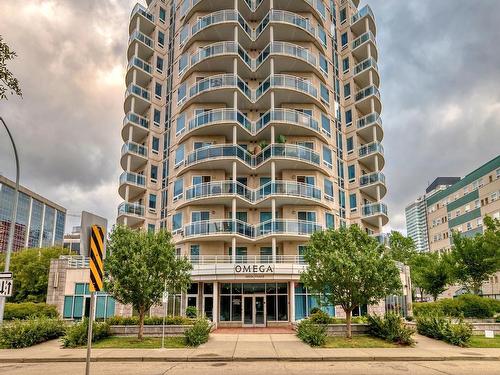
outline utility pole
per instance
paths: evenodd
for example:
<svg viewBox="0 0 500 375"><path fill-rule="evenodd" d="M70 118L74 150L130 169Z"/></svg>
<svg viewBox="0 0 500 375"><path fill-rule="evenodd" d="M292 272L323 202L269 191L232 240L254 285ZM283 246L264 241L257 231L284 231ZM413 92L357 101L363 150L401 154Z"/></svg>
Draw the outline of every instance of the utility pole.
<svg viewBox="0 0 500 375"><path fill-rule="evenodd" d="M13 147L15 157L16 167L16 173L15 190L13 208L11 215L11 220L9 229L9 233L7 249L5 261L5 266L4 271L8 273L10 266L10 261L12 250L15 231L16 222L17 218L17 212L19 189L19 181L20 171L18 154L14 140L10 131L2 117L0 115L0 120L3 124L7 132ZM4 324L3 323L4 311L5 307L6 297L0 295L0 325Z"/></svg>

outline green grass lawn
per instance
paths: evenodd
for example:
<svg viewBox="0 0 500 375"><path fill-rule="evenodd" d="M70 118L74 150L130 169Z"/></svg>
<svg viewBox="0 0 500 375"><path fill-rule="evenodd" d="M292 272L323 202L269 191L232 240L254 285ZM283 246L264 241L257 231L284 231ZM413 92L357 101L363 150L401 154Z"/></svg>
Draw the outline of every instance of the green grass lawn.
<svg viewBox="0 0 500 375"><path fill-rule="evenodd" d="M103 339L97 342L92 345L93 348L127 348L146 349L150 349L161 348L161 337L146 337L141 341L138 340L137 337L130 337L112 336ZM186 346L184 337L165 337L165 348L185 348Z"/></svg>
<svg viewBox="0 0 500 375"><path fill-rule="evenodd" d="M400 347L400 345L383 340L379 338L374 337L365 335L359 335L351 337L353 339L348 339L344 337L331 336L327 337L327 341L323 347L326 348L395 348Z"/></svg>
<svg viewBox="0 0 500 375"><path fill-rule="evenodd" d="M495 338L487 338L483 336L472 336L471 338L470 347L475 348L500 348L500 336L495 336Z"/></svg>

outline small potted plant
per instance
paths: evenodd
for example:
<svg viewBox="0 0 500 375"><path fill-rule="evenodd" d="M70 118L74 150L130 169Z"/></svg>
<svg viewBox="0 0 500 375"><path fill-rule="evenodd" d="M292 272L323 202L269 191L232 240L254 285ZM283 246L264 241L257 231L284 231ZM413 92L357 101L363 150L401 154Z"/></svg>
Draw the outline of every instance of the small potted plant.
<svg viewBox="0 0 500 375"><path fill-rule="evenodd" d="M254 155L256 155L260 153L263 149L267 147L268 143L264 140L258 142L254 149Z"/></svg>
<svg viewBox="0 0 500 375"><path fill-rule="evenodd" d="M275 138L275 142L279 144L285 144L286 142L286 137L283 135L279 135Z"/></svg>

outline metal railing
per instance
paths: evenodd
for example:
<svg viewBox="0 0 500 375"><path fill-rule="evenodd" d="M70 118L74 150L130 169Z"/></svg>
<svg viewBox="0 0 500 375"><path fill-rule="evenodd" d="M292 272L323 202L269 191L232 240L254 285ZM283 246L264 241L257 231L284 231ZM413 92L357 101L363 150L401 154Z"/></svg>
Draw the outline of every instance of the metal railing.
<svg viewBox="0 0 500 375"><path fill-rule="evenodd" d="M125 92L125 97L133 94L138 96L147 101L151 101L151 96L149 91L145 89L138 85L131 83L127 88Z"/></svg>
<svg viewBox="0 0 500 375"><path fill-rule="evenodd" d="M373 58L372 59L371 57L364 60L360 63L358 64L354 67L354 71L353 73L355 76L366 70L370 68L375 68L373 69L378 70L378 66L376 62Z"/></svg>
<svg viewBox="0 0 500 375"><path fill-rule="evenodd" d="M153 39L152 39L137 29L135 29L130 35L129 40L129 44L131 43L133 39L135 39L143 43L152 49L154 48L154 44Z"/></svg>
<svg viewBox="0 0 500 375"><path fill-rule="evenodd" d="M374 153L378 153L382 154L384 153L384 149L381 143L378 142L374 142L367 145L361 146L359 149L359 157L364 157Z"/></svg>
<svg viewBox="0 0 500 375"><path fill-rule="evenodd" d="M123 172L120 176L119 181L120 185L125 183L132 184L137 186L144 187L146 186L146 183L145 176L143 175L131 172Z"/></svg>
<svg viewBox="0 0 500 375"><path fill-rule="evenodd" d="M88 268L89 266L89 257L87 257L79 255L61 255L58 260L62 261L67 262L67 267L70 268Z"/></svg>
<svg viewBox="0 0 500 375"><path fill-rule="evenodd" d="M149 129L149 120L145 117L136 114L132 112L129 112L124 118L123 122L123 126L130 122L140 126L146 129Z"/></svg>
<svg viewBox="0 0 500 375"><path fill-rule="evenodd" d="M372 17L373 20L375 20L375 18L372 10L369 5L366 5L362 8L356 13L351 17L351 25L355 24L358 21L368 15Z"/></svg>
<svg viewBox="0 0 500 375"><path fill-rule="evenodd" d="M379 114L375 112L373 112L357 120L357 128L360 129L373 124L377 124L382 127L382 120Z"/></svg>
<svg viewBox="0 0 500 375"><path fill-rule="evenodd" d="M360 186L362 187L370 185L379 182L385 184L385 175L381 172L375 172L373 173L372 173L360 176L359 181Z"/></svg>
<svg viewBox="0 0 500 375"><path fill-rule="evenodd" d="M378 89L378 88L373 85L368 87L367 87L357 92L355 96L355 101L358 102L369 97L370 96L375 96L380 99L380 93Z"/></svg>
<svg viewBox="0 0 500 375"><path fill-rule="evenodd" d="M137 143L130 141L128 141L122 146L121 153L122 156L126 154L127 153L132 153L143 157L147 157L148 155L148 151L147 147Z"/></svg>
<svg viewBox="0 0 500 375"><path fill-rule="evenodd" d="M387 210L387 206L385 203L379 202L378 203L374 203L365 205L362 206L362 213L363 217L372 216L380 214L383 214L387 216L388 211Z"/></svg>
<svg viewBox="0 0 500 375"><path fill-rule="evenodd" d="M118 207L118 216L125 215L131 215L140 217L144 217L145 210L144 206L137 203L122 202Z"/></svg>
<svg viewBox="0 0 500 375"><path fill-rule="evenodd" d="M353 51L357 48L363 44L368 41L370 41L374 44L376 44L376 40L375 37L371 31L369 31L356 38L352 43L352 49Z"/></svg>
<svg viewBox="0 0 500 375"><path fill-rule="evenodd" d="M144 71L149 74L152 74L152 68L150 64L136 56L133 56L130 60L128 64L127 69L128 70L133 66L138 68Z"/></svg>
<svg viewBox="0 0 500 375"><path fill-rule="evenodd" d="M277 261L273 262L273 255L235 255L234 257L230 255L201 255L195 256L191 255L188 259L192 264L197 265L224 264L240 263L257 264L269 264L273 263L280 264L304 264L304 257L300 255L275 255Z"/></svg>
<svg viewBox="0 0 500 375"><path fill-rule="evenodd" d="M154 16L150 13L148 11L144 6L138 3L134 6L134 7L131 13L131 19L133 15L137 13L140 14L152 22L154 22Z"/></svg>

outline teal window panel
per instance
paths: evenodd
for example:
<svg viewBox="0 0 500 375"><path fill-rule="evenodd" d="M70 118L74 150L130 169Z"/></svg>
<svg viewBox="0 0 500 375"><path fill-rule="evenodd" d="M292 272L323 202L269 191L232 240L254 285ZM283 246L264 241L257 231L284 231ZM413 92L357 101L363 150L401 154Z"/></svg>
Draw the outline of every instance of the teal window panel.
<svg viewBox="0 0 500 375"><path fill-rule="evenodd" d="M480 207L467 213L448 221L449 225L449 228L453 229L454 227L462 224L475 219L481 217Z"/></svg>
<svg viewBox="0 0 500 375"><path fill-rule="evenodd" d="M82 318L83 313L83 309L84 297L80 296L76 296L74 297L73 310L73 318L76 319Z"/></svg>
<svg viewBox="0 0 500 375"><path fill-rule="evenodd" d="M106 296L99 296L97 297L96 306L96 318L103 318L105 317L106 305Z"/></svg>
<svg viewBox="0 0 500 375"><path fill-rule="evenodd" d="M454 201L449 203L447 206L447 212L451 212L460 207L479 198L479 190L475 190L470 193Z"/></svg>
<svg viewBox="0 0 500 375"><path fill-rule="evenodd" d="M83 283L75 283L75 295L81 295L85 294L85 284Z"/></svg>
<svg viewBox="0 0 500 375"><path fill-rule="evenodd" d="M106 317L111 317L115 315L115 301L112 297L108 297L107 300L106 313Z"/></svg>
<svg viewBox="0 0 500 375"><path fill-rule="evenodd" d="M90 283L86 283L85 286L85 295L90 295L89 284Z"/></svg>
<svg viewBox="0 0 500 375"><path fill-rule="evenodd" d="M73 300L73 296L65 296L64 298L63 317L64 318L70 319L72 318Z"/></svg>

